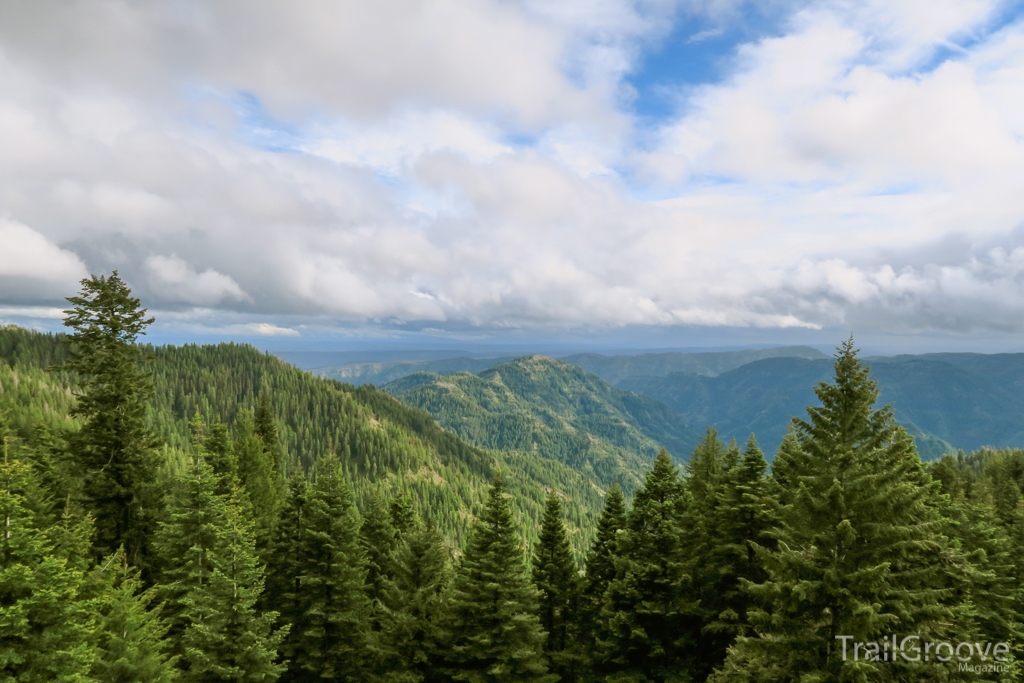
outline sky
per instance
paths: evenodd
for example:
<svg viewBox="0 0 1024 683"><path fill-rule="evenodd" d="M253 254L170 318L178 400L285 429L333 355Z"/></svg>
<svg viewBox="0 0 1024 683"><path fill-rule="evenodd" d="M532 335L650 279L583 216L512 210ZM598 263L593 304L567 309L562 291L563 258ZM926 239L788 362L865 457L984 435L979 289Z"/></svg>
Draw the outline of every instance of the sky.
<svg viewBox="0 0 1024 683"><path fill-rule="evenodd" d="M1024 351L1024 3L989 0L375 0L371 2L231 0L0 0L0 322L59 330L65 301L90 274L118 271L157 319L149 337L156 341L246 340L267 348L496 347L621 348L724 347L794 343L832 346L852 333L873 350L917 352L943 350Z"/></svg>

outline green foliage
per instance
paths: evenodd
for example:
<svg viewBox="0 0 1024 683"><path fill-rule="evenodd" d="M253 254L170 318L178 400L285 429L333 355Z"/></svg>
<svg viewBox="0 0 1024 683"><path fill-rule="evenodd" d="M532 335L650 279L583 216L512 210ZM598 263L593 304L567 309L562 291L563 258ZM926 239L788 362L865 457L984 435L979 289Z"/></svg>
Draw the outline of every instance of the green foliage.
<svg viewBox="0 0 1024 683"><path fill-rule="evenodd" d="M256 603L263 590L263 568L256 555L250 510L236 495L217 494L219 479L202 457L197 455L189 472L172 496L169 504L168 521L162 524L155 543L161 559L160 594L167 604L171 635L174 640L183 681L225 680L255 682L276 680L284 667L276 663L278 646L285 631L271 629L278 615L272 611L257 612Z"/></svg>
<svg viewBox="0 0 1024 683"><path fill-rule="evenodd" d="M755 635L740 638L722 669L721 680L791 681L796 680L930 680L948 673L935 663L844 661L837 637L848 636L857 642L881 641L892 632L911 633L936 642L956 634L954 612L948 604L950 593L945 587L960 560L943 534L943 522L936 508L936 491L914 449L912 439L895 422L891 408L873 409L879 390L855 352L852 339L841 346L836 355L834 384L820 383L815 390L822 405L808 408L809 421L794 420L795 431L775 460L775 475L781 486L781 524L773 534L779 545L759 552L768 580L748 587L760 607L748 611Z"/></svg>
<svg viewBox="0 0 1024 683"><path fill-rule="evenodd" d="M598 523L594 542L587 557L579 608L579 641L581 650L592 654L596 652L598 642L609 638L607 622L603 619L604 601L608 588L615 576L615 559L619 533L626 525L626 505L621 489L616 483L609 491ZM593 664L592 660L584 660L583 667Z"/></svg>
<svg viewBox="0 0 1024 683"><path fill-rule="evenodd" d="M84 494L96 521L95 548L100 555L110 555L123 545L130 563L148 569L149 542L159 505L159 497L155 484L158 467L154 438L147 419L147 403L153 392L151 378L141 367L146 357L135 341L153 321L115 271L109 276L93 276L82 281L82 293L67 299L74 307L67 311L64 325L75 331L68 338L70 353L63 367L76 375L80 383L78 401L71 413L83 419L82 427L71 439L72 450L82 470Z"/></svg>
<svg viewBox="0 0 1024 683"><path fill-rule="evenodd" d="M464 555L457 567L446 628L450 637L446 650L447 667L453 680L471 683L554 683L558 677L547 673L548 665L544 652L545 635L537 618L538 593L527 578L524 553L503 480L499 474L493 482L483 514L473 529Z"/></svg>
<svg viewBox="0 0 1024 683"><path fill-rule="evenodd" d="M451 580L450 557L442 536L427 523L405 531L395 552L393 575L385 580L381 596L380 629L380 659L379 668L384 683L435 683L443 680L443 655L446 638L444 623Z"/></svg>
<svg viewBox="0 0 1024 683"><path fill-rule="evenodd" d="M287 680L295 682L333 680L355 683L365 680L372 664L369 660L372 637L370 626L370 603L365 591L365 571L358 533L360 524L351 492L336 458L325 458L320 464L314 482L292 494L286 513L298 519L282 522L282 531L298 526L297 536L290 541L279 535L275 551L275 581L279 581L293 561L295 587L283 596L282 615L291 628L282 646L282 655L289 660ZM282 556L287 551L293 559Z"/></svg>
<svg viewBox="0 0 1024 683"><path fill-rule="evenodd" d="M547 634L544 649L550 663L550 670L566 683L576 681L580 673L582 655L578 643L581 579L579 575L577 563L567 536L562 516L560 496L552 489L547 501L539 542L536 547L532 567L532 580L540 592L539 607L540 624Z"/></svg>
<svg viewBox="0 0 1024 683"><path fill-rule="evenodd" d="M90 605L98 621L96 632L96 656L89 676L98 683L125 683L139 681L150 683L170 683L179 679L174 660L167 655L168 642L164 638L168 627L160 618L159 609L153 607L155 589L144 590L137 570L129 565L122 549L93 569L87 580L88 592L93 595Z"/></svg>
<svg viewBox="0 0 1024 683"><path fill-rule="evenodd" d="M696 641L699 630L691 574L692 566L685 547L685 523L690 500L679 473L664 450L656 459L627 516L623 531L618 536L613 560L615 574L606 591L602 617L606 629L598 643L596 669L611 681L686 681L698 655Z"/></svg>
<svg viewBox="0 0 1024 683"><path fill-rule="evenodd" d="M24 463L10 459L5 446L4 462L0 465L0 630L0 680L4 683L73 683L86 681L95 656L91 640L95 620L81 594L83 574L55 552L46 534L45 521L38 519L31 497L38 489L32 469Z"/></svg>

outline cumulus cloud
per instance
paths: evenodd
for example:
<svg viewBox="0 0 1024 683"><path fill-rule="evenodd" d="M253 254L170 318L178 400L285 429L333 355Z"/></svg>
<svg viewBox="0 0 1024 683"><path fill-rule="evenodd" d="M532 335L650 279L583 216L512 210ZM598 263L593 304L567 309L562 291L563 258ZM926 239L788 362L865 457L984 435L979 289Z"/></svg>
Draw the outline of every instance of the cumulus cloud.
<svg viewBox="0 0 1024 683"><path fill-rule="evenodd" d="M723 80L679 89L680 111L651 125L630 112L627 77L680 19L700 14L720 22L741 20L748 3L736 1L605 0L592 2L385 0L375 3L134 1L0 2L0 150L0 296L10 307L57 305L87 272L119 269L147 304L181 325L212 310L245 320L218 328L239 335L298 335L286 318L497 330L661 325L814 328L844 325L875 329L1020 332L1024 252L1013 232L1024 220L1024 109L1024 26L1019 20L997 25L1001 4L993 0L779 1L791 14L778 33L737 46Z"/></svg>
<svg viewBox="0 0 1024 683"><path fill-rule="evenodd" d="M88 274L83 262L73 253L60 248L38 232L23 224L5 219L0 219L0 301L40 301L51 299L70 288Z"/></svg>
<svg viewBox="0 0 1024 683"><path fill-rule="evenodd" d="M209 268L200 273L190 264L175 255L169 256L156 255L148 258L145 263L151 289L164 302L189 304L199 306L210 306L226 301L243 301L251 300L234 279Z"/></svg>

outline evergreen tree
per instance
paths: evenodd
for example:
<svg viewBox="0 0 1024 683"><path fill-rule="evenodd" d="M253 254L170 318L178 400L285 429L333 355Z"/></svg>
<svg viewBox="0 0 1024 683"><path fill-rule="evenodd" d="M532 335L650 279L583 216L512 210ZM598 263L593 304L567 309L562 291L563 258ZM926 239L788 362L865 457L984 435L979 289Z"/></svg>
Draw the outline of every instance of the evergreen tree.
<svg viewBox="0 0 1024 683"><path fill-rule="evenodd" d="M557 674L564 683L576 681L579 675L581 654L578 646L579 612L581 580L565 528L560 499L556 491L552 490L547 500L540 536L532 566L533 581L540 592L539 613L541 626L547 633L544 649L549 659L551 672Z"/></svg>
<svg viewBox="0 0 1024 683"><path fill-rule="evenodd" d="M603 509L597 524L596 536L586 560L586 571L580 603L580 635L581 649L588 654L583 663L586 669L593 664L592 659L599 640L608 638L606 625L602 618L605 594L611 582L615 577L615 566L614 562L619 532L625 527L626 511L623 493L618 484L614 484L608 491Z"/></svg>
<svg viewBox="0 0 1024 683"><path fill-rule="evenodd" d="M38 489L31 467L16 460L8 460L6 442L4 460L0 467L0 638L0 681L24 683L74 683L86 681L95 656L91 638L94 626L89 610L80 593L83 579L81 571L69 566L66 559L56 555L37 519L27 495Z"/></svg>
<svg viewBox="0 0 1024 683"><path fill-rule="evenodd" d="M279 613L283 623L292 624L297 618L301 593L300 579L301 575L300 552L303 545L303 535L306 524L307 504L310 493L310 486L303 473L297 473L289 480L281 513L275 526L273 539L268 552L266 591L261 600L261 606L265 609L273 609Z"/></svg>
<svg viewBox="0 0 1024 683"><path fill-rule="evenodd" d="M95 568L88 577L89 590L94 596L89 604L98 620L96 636L96 657L89 676L98 683L126 683L130 682L167 683L177 680L178 673L174 659L168 657L166 650L169 644L163 640L168 626L160 619L159 610L151 606L155 596L155 589L144 590L136 569L128 565L122 549Z"/></svg>
<svg viewBox="0 0 1024 683"><path fill-rule="evenodd" d="M129 562L148 572L149 539L159 508L159 496L155 488L158 459L154 448L156 441L147 424L147 403L154 393L150 377L141 367L146 357L135 341L152 321L115 270L109 277L93 276L82 281L82 290L78 296L67 298L73 307L66 311L64 325L75 330L68 338L71 353L63 368L78 374L81 390L74 413L85 421L70 442L82 469L84 494L95 518L95 550L99 556L108 556L124 545Z"/></svg>
<svg viewBox="0 0 1024 683"><path fill-rule="evenodd" d="M363 517L360 532L360 542L365 560L367 594L375 610L380 599L384 583L393 571L393 555L398 539L397 534L392 524L388 508L377 494L373 493L367 498L366 513Z"/></svg>
<svg viewBox="0 0 1024 683"><path fill-rule="evenodd" d="M273 533L273 528L280 510L281 494L278 477L271 452L267 448L263 439L257 432L254 420L250 413L242 412L236 425L236 436L234 444L234 463L238 479L250 503L256 517L259 548L267 549ZM276 430L273 434L276 440Z"/></svg>
<svg viewBox="0 0 1024 683"><path fill-rule="evenodd" d="M396 549L393 576L385 581L382 597L382 608L380 616L381 636L381 679L387 683L432 683L442 681L442 651L445 640L443 619L445 615L447 595L451 580L449 552L442 537L431 525L424 524L407 531Z"/></svg>
<svg viewBox="0 0 1024 683"><path fill-rule="evenodd" d="M287 681L299 683L325 680L358 683L368 676L370 649L372 645L370 626L370 605L365 592L365 571L358 533L360 526L351 491L343 476L337 458L330 456L320 462L315 481L306 495L294 502L294 510L301 515L301 530L294 551L297 580L289 610L291 614L291 630L284 642L281 652L289 661Z"/></svg>
<svg viewBox="0 0 1024 683"><path fill-rule="evenodd" d="M655 460L642 488L637 494L615 548L615 576L608 586L602 615L607 631L598 643L596 669L610 681L687 681L699 654L696 649L695 635L699 628L691 576L691 564L683 542L688 497L678 471L666 452L662 451Z"/></svg>
<svg viewBox="0 0 1024 683"><path fill-rule="evenodd" d="M713 570L715 579L709 591L703 596L702 607L707 615L702 637L700 669L696 673L701 680L724 661L727 649L737 637L751 631L746 615L752 604L750 596L742 589L747 582L760 583L767 578L756 551L758 547L775 548L770 535L778 526L778 510L770 483L766 477L767 465L763 454L752 434L740 461L729 464L728 454L717 494L717 504L709 524L709 536L715 540L703 561Z"/></svg>
<svg viewBox="0 0 1024 683"><path fill-rule="evenodd" d="M275 418L268 393L265 391L260 394L260 398L255 410L253 421L254 433L261 442L268 462L274 474L274 484L279 483L282 475L282 449Z"/></svg>
<svg viewBox="0 0 1024 683"><path fill-rule="evenodd" d="M472 530L464 556L457 567L447 625L450 639L447 649L447 663L452 680L473 683L554 683L558 676L547 673L547 662L543 652L545 637L537 616L537 592L527 578L523 551L503 479L500 474L495 477L482 515Z"/></svg>
<svg viewBox="0 0 1024 683"><path fill-rule="evenodd" d="M798 420L775 461L782 503L777 548L758 551L768 580L747 588L760 605L747 613L755 632L751 637L740 637L715 680L728 681L858 680L901 681L943 679L949 673L935 662L923 663L871 661L842 654L845 642L881 642L890 633L914 634L937 643L948 636L956 615L946 602L950 597L947 566L959 564L942 532L942 523L935 506L936 487L925 472L908 434L894 422L891 408L873 409L879 390L858 358L851 339L841 346L836 355L834 384L819 383L815 391L822 405L808 408L809 421Z"/></svg>
<svg viewBox="0 0 1024 683"><path fill-rule="evenodd" d="M278 646L285 631L273 631L272 626L277 617L275 612L258 613L255 606L263 587L263 569L256 555L250 510L237 494L230 496L216 493L221 480L201 457L196 456L185 480L172 498L169 508L169 521L162 526L155 542L163 558L162 595L166 599L172 637L184 681L276 681L284 667L276 663Z"/></svg>

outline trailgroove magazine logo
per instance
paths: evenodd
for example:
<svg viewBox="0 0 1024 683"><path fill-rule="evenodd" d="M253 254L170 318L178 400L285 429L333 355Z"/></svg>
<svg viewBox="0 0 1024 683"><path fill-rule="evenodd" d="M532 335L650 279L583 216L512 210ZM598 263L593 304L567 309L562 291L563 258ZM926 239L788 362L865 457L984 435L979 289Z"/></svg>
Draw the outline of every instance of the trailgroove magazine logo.
<svg viewBox="0 0 1024 683"><path fill-rule="evenodd" d="M842 661L897 662L927 662L934 661L944 663L957 662L959 670L978 673L1001 673L1009 671L1010 645L1004 642L943 642L925 641L918 635L910 635L900 638L894 634L881 641L855 641L853 636L836 636L842 643Z"/></svg>

